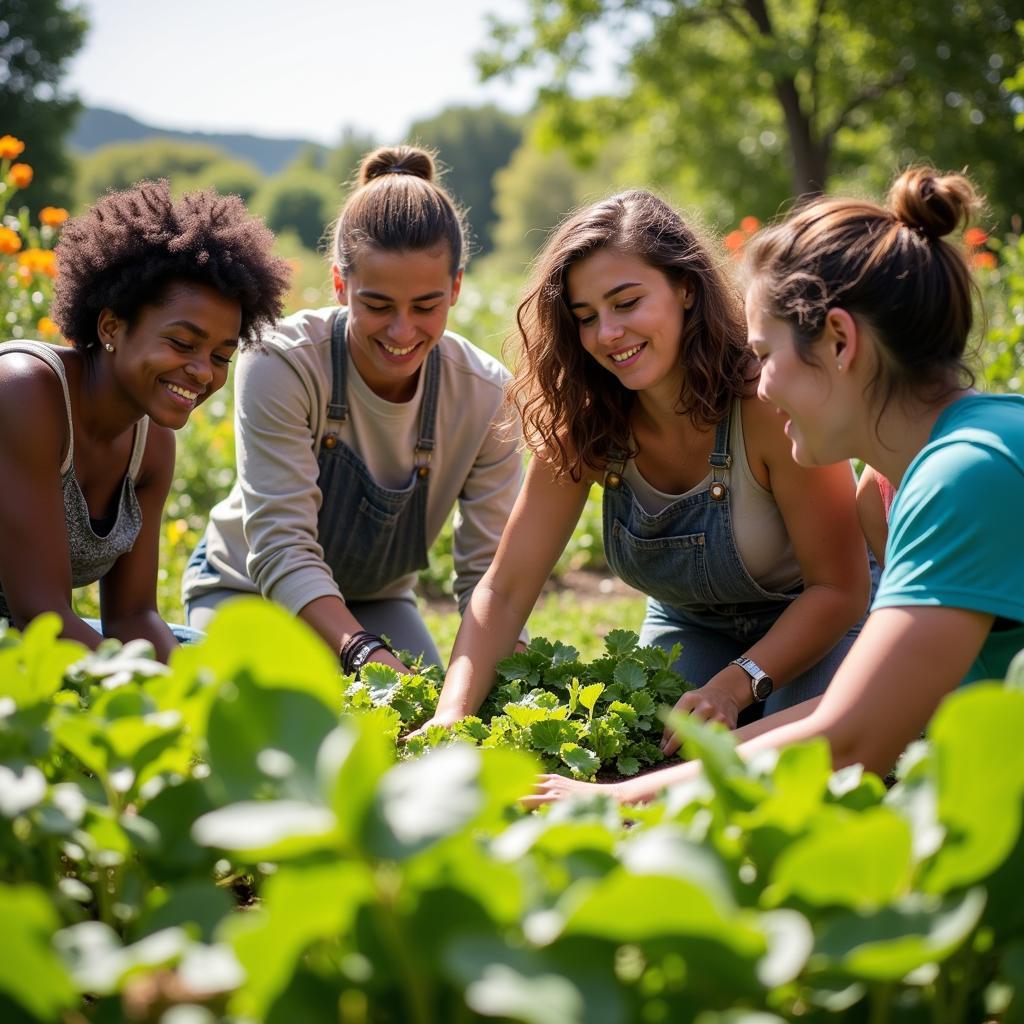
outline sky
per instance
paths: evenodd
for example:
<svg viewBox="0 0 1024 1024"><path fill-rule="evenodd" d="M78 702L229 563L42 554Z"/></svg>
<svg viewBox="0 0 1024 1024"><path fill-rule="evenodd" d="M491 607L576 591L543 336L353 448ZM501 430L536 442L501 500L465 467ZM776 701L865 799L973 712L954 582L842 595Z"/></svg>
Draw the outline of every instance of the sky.
<svg viewBox="0 0 1024 1024"><path fill-rule="evenodd" d="M527 109L535 93L536 76L525 75L481 85L471 56L487 42L486 14L516 15L522 0L144 0L81 0L91 26L82 49L72 62L65 85L89 105L119 110L159 127L207 131L239 131L278 137L298 137L332 145L347 128L370 134L379 142L397 142L412 122L457 102L475 105L490 101L516 113Z"/></svg>

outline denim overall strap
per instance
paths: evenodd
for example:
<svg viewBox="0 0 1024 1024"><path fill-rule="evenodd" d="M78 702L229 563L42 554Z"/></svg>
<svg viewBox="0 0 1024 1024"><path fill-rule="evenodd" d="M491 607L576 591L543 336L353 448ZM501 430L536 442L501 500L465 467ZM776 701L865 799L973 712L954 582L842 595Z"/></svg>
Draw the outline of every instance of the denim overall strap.
<svg viewBox="0 0 1024 1024"><path fill-rule="evenodd" d="M344 423L347 418L348 409L347 404L347 313L340 308L336 313L332 327L331 340L331 355L332 377L331 397L327 407L327 420Z"/></svg>
<svg viewBox="0 0 1024 1024"><path fill-rule="evenodd" d="M780 607L789 601L787 596L771 594L759 587L743 567L732 531L730 475L733 457L730 448L730 417L728 413L716 427L713 449L708 459L711 472L708 486L692 494L681 496L657 513L648 513L636 498L627 481L616 474L607 474L603 506L605 551L610 568L625 581L662 604L724 621L752 608Z"/></svg>
<svg viewBox="0 0 1024 1024"><path fill-rule="evenodd" d="M341 440L336 428L348 418L346 316L339 311L332 329L332 362L334 370L330 400L327 407L329 428L322 438L318 458L321 505L318 517L318 540L329 568L346 600L371 599L391 583L427 565L426 509L431 456L435 445L436 414L439 400L441 355L434 347L425 361L417 441L414 450L413 469L408 483L400 489L386 488L374 480L361 456Z"/></svg>

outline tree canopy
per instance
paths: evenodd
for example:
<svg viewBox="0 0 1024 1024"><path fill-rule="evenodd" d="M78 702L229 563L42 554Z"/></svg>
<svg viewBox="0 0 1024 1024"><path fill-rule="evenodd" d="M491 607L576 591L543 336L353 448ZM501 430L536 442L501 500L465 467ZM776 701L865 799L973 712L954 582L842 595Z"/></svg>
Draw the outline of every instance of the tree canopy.
<svg viewBox="0 0 1024 1024"><path fill-rule="evenodd" d="M697 187L739 213L772 214L786 197L819 191L840 178L879 190L898 165L926 158L943 167L970 167L1000 215L1024 208L1024 138L1013 133L1013 120L1024 99L1006 80L1020 57L1014 22L1024 15L1024 0L910 0L896 5L886 0L529 0L524 20L494 21L490 49L477 58L485 78L527 67L542 68L548 81L540 96L554 133L585 159L595 154L610 131L624 131L645 155L651 180L670 186L693 171ZM577 75L593 59L595 35L613 38L623 54L622 90L615 96L580 101L572 95Z"/></svg>

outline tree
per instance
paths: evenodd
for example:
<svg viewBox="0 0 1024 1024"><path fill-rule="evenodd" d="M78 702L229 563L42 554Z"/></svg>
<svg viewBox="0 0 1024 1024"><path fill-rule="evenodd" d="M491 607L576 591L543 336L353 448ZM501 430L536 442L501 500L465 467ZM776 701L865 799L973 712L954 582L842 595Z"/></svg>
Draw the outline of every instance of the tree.
<svg viewBox="0 0 1024 1024"><path fill-rule="evenodd" d="M494 173L507 165L523 136L522 119L506 113L491 105L478 107L458 106L446 108L434 117L412 123L409 132L409 138L435 148L446 170L444 184L466 209L478 252L487 253L494 247L493 230L497 217L494 205Z"/></svg>
<svg viewBox="0 0 1024 1024"><path fill-rule="evenodd" d="M137 142L121 143L102 147L79 160L77 189L81 203L87 204L110 189L126 189L141 180L167 178L176 193L212 186L220 191L239 193L247 200L255 193L262 180L261 172L248 162L236 159L218 147L199 143L188 143L157 136Z"/></svg>
<svg viewBox="0 0 1024 1024"><path fill-rule="evenodd" d="M264 217L268 226L275 232L293 231L307 249L316 250L323 239L329 223L336 217L341 204L341 190L322 172L300 165L294 165L267 181L253 199L254 210Z"/></svg>
<svg viewBox="0 0 1024 1024"><path fill-rule="evenodd" d="M61 92L60 83L69 60L81 47L86 31L86 20L80 7L62 0L4 0L0 13L0 134L12 134L27 144L24 158L34 169L33 183L18 199L33 208L49 205L68 204L70 195L70 163L63 151L62 143L81 107L76 98Z"/></svg>
<svg viewBox="0 0 1024 1024"><path fill-rule="evenodd" d="M870 188L880 187L898 164L925 157L948 167L969 164L1001 214L1024 207L1024 141L1012 135L1013 112L1023 100L1000 82L1019 57L1013 23L1024 7L1022 0L819 0L529 0L526 21L494 23L491 50L478 58L484 77L542 66L550 82L541 95L558 134L584 158L596 145L595 132L626 131L648 155L654 180L671 183L681 163L696 168L700 188L731 196L741 212L772 214L782 198L818 192L837 177L855 178ZM623 91L615 97L581 102L572 98L574 74L586 67L595 33L612 34L624 51Z"/></svg>

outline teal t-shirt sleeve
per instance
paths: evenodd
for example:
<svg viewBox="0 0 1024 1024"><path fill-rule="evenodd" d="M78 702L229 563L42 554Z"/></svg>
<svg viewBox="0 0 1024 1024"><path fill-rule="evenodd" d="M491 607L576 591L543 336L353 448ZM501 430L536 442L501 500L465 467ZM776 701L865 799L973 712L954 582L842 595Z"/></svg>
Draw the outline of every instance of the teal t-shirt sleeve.
<svg viewBox="0 0 1024 1024"><path fill-rule="evenodd" d="M938 446L911 472L898 493L892 512L885 567L873 608L928 605L963 608L1024 622L1024 557L1020 541L1024 515L1024 471L1002 451L963 439Z"/></svg>

